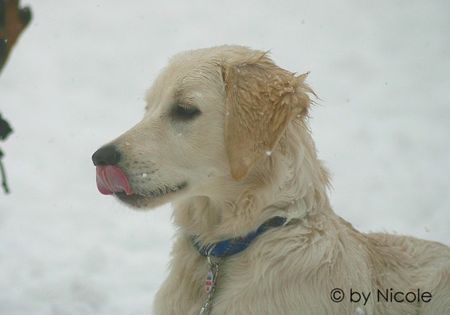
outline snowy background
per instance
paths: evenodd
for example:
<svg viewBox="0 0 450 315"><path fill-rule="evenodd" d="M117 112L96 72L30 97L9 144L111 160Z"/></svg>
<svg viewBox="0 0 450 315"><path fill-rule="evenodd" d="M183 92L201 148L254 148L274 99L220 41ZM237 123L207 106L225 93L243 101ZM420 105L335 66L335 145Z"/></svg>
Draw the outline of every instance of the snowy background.
<svg viewBox="0 0 450 315"><path fill-rule="evenodd" d="M312 71L309 80L321 99L312 112L311 124L321 158L332 171L334 189L330 192L335 211L363 231L382 231L411 235L450 244L450 1L297 1L233 1L221 2L201 1L71 1L27 0L34 13L33 22L23 35L0 77L0 110L13 126L16 132L2 145L12 193L7 196L0 193L0 315L69 315L78 314L131 315L150 314L153 296L165 276L174 229L170 222L170 207L166 206L151 212L132 212L109 197L98 194L95 184L95 171L90 159L96 149L136 123L143 113L145 91L171 55L179 51L227 43L268 50L279 65L295 72Z"/></svg>

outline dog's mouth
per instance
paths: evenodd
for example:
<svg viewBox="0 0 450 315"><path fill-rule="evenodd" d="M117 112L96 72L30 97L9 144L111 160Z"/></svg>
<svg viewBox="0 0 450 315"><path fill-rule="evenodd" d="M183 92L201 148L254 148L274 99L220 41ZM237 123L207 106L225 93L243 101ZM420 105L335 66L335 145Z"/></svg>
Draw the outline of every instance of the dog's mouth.
<svg viewBox="0 0 450 315"><path fill-rule="evenodd" d="M147 191L134 191L124 171L119 167L111 165L104 166L96 166L96 177L97 187L100 193L107 195L116 195L121 200L127 202L138 202L143 199L153 199L162 197L166 195L180 191L187 186L186 181L176 185L164 185L160 186L155 189Z"/></svg>
<svg viewBox="0 0 450 315"><path fill-rule="evenodd" d="M114 193L114 195L124 202L131 204L137 205L141 202L148 200L152 200L158 198L160 198L179 191L186 187L188 183L184 182L177 185L171 186L165 185L153 190L138 193L134 193L130 195L123 191Z"/></svg>

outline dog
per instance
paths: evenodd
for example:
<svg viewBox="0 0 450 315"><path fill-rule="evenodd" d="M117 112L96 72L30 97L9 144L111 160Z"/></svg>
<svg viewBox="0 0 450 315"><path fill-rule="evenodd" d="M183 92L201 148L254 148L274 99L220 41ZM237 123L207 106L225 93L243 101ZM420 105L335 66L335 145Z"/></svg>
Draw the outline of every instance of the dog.
<svg viewBox="0 0 450 315"><path fill-rule="evenodd" d="M364 234L334 213L327 196L329 176L318 157L308 126L308 116L314 92L306 83L307 74L298 75L279 67L269 58L268 53L239 46L222 46L184 52L174 56L148 91L146 112L142 121L120 136L95 152L92 158L96 167L98 188L102 194L111 194L133 208L149 209L171 202L178 231L173 247L169 274L154 299L154 314L308 314L393 314L450 314L450 249L442 244L410 237L385 234Z"/></svg>

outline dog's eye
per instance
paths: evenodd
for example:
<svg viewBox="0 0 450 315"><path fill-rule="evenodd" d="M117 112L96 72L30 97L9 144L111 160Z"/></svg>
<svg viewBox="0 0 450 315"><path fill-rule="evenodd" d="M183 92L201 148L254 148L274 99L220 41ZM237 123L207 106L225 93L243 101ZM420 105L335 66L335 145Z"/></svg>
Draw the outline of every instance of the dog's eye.
<svg viewBox="0 0 450 315"><path fill-rule="evenodd" d="M190 106L182 104L177 104L173 109L172 114L173 118L179 120L189 120L194 118L200 115L201 111L197 108L193 106Z"/></svg>

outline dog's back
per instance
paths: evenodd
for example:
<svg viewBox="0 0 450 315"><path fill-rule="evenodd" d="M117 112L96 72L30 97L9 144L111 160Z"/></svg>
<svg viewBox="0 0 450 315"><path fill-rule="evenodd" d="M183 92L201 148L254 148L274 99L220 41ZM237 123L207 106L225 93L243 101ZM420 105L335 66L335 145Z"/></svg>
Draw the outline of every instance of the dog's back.
<svg viewBox="0 0 450 315"><path fill-rule="evenodd" d="M450 249L446 246L437 242L423 240L412 237L377 233L367 235L372 253L371 257L374 265L373 275L374 289L377 299L381 303L376 303L385 311L376 313L384 314L390 305L396 304L411 305L417 305L420 310L419 314L450 314Z"/></svg>

